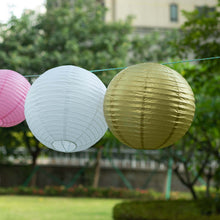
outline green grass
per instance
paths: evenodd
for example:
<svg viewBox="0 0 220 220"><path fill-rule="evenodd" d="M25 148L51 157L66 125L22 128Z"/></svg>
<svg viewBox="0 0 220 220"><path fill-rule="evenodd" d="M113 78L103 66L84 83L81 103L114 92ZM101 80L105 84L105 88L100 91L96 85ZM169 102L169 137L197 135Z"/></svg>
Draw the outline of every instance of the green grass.
<svg viewBox="0 0 220 220"><path fill-rule="evenodd" d="M48 197L43 197L35 196L37 197L21 196L0 196L0 219L3 220L112 220L112 209L114 205L122 201L118 199L106 199L72 198Z"/></svg>

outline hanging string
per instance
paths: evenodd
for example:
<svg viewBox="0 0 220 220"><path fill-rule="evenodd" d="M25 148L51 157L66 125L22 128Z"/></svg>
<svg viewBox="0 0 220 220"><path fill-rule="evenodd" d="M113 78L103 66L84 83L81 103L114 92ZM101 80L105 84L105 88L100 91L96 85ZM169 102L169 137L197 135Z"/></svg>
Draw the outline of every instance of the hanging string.
<svg viewBox="0 0 220 220"><path fill-rule="evenodd" d="M220 59L220 56L215 57L203 58L198 59L194 59L188 60L179 61L164 63L160 63L163 65L175 64L180 63L192 62L201 61L207 60ZM128 67L121 67L117 68L112 68L104 69L96 70L92 70L90 71L94 73L95 72L107 71L116 70L121 70L126 68Z"/></svg>
<svg viewBox="0 0 220 220"><path fill-rule="evenodd" d="M209 60L220 59L220 56L218 56L214 57L202 58L197 59L185 60L172 62L162 63L160 64L165 65L176 64L180 63L195 62ZM109 68L105 69L91 70L90 71L94 73L99 72L108 71L117 70L121 70L126 68L128 67L120 67L116 68ZM29 78L34 77L38 77L42 74L37 74L39 75L27 75L23 77Z"/></svg>
<svg viewBox="0 0 220 220"><path fill-rule="evenodd" d="M209 60L220 59L220 56L218 56L214 57L202 58L196 59L186 60L173 62L168 63L170 62L166 63L162 63L162 65L174 64L181 63L191 62L202 61Z"/></svg>

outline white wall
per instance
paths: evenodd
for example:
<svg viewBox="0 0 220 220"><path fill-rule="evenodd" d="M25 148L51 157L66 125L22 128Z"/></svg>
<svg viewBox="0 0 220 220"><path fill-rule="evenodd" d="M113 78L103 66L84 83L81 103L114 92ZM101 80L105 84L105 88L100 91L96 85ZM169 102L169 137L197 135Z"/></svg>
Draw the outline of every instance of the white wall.
<svg viewBox="0 0 220 220"><path fill-rule="evenodd" d="M192 11L197 6L202 6L206 5L211 7L216 6L217 0L105 0L105 4L109 11L107 12L106 19L107 22L123 20L129 15L133 15L135 17L132 24L136 27L141 27L146 28L144 27L173 28L178 28L182 24L183 24L185 20L181 13L181 10ZM178 22L170 22L170 14L169 7L171 3L176 3L178 6Z"/></svg>

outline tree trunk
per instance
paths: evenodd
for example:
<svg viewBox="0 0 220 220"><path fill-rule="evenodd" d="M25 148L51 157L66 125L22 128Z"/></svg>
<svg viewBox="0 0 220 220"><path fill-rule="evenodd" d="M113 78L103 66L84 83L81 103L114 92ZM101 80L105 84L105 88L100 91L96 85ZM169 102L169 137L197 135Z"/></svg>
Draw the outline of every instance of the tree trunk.
<svg viewBox="0 0 220 220"><path fill-rule="evenodd" d="M32 165L32 172L35 170L36 164L37 159L40 152L40 151L37 150L33 152L32 153L31 157L32 155L32 162L31 167ZM32 178L30 182L30 186L32 187L36 186L37 176L35 172L33 176L32 177Z"/></svg>
<svg viewBox="0 0 220 220"><path fill-rule="evenodd" d="M33 152L32 153L31 157L32 155L32 167L34 168L36 165L37 159L39 155L40 151L39 153L39 150L37 150Z"/></svg>
<svg viewBox="0 0 220 220"><path fill-rule="evenodd" d="M95 171L93 185L93 187L97 188L99 183L100 175L101 162L102 152L102 148L100 148L102 147L98 148L97 156L96 160Z"/></svg>
<svg viewBox="0 0 220 220"><path fill-rule="evenodd" d="M30 183L30 185L31 187L35 187L36 185L37 177L36 172L32 177Z"/></svg>
<svg viewBox="0 0 220 220"><path fill-rule="evenodd" d="M186 181L190 179L189 178L188 176L187 180L185 181L179 172L178 168L177 166L174 170L174 171L178 178L182 183L183 184L188 188L192 195L195 200L197 199L197 196L193 186L195 183L192 184L192 183Z"/></svg>
<svg viewBox="0 0 220 220"><path fill-rule="evenodd" d="M211 179L207 178L206 192L206 197L209 198L210 196L210 180Z"/></svg>
<svg viewBox="0 0 220 220"><path fill-rule="evenodd" d="M188 187L192 195L194 200L197 200L197 196L193 186L192 185L188 185Z"/></svg>
<svg viewBox="0 0 220 220"><path fill-rule="evenodd" d="M210 166L207 176L206 187L206 197L209 198L210 196L210 182L212 178L212 170Z"/></svg>
<svg viewBox="0 0 220 220"><path fill-rule="evenodd" d="M37 163L37 159L40 154L41 150L39 144L40 146L40 142L37 139L35 142L35 146L33 147L30 146L30 140L29 143L28 148L32 158L32 162L31 164L32 168L32 172L35 172L32 177L30 182L30 186L32 187L36 186L37 176L35 168L36 168Z"/></svg>

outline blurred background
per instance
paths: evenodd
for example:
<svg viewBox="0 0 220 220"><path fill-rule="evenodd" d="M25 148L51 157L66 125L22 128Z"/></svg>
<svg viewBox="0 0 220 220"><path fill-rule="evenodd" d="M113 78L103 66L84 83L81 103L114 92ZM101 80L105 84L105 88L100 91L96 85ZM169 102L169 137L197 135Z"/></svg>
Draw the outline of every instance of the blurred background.
<svg viewBox="0 0 220 220"><path fill-rule="evenodd" d="M73 197L87 197L116 198L120 199L106 202L106 210L102 212L98 211L91 205L94 216L90 214L78 218L71 212L68 218L75 219L106 219L111 219L112 213L112 207L123 199L144 199L148 200L177 199L201 200L205 198L211 201L219 201L219 195L220 171L219 167L220 157L220 89L219 85L220 75L220 59L212 59L199 62L185 62L168 65L184 76L192 88L196 99L196 114L191 128L183 138L172 146L162 150L135 150L123 145L108 130L105 135L97 144L86 151L66 154L51 150L42 145L32 134L28 128L26 122L12 128L0 128L0 195L0 219L65 219L58 205L55 209L59 213L56 217L47 215L47 209L38 216L36 210L29 210L29 216L16 214L5 207L5 203L13 205L13 201L21 202L19 197L8 197L9 194L36 195L25 199L35 198L32 202L46 202L46 196ZM57 66L68 64L79 66L89 70L123 67L144 62L170 63L171 62L220 56L220 22L220 0L79 0L48 0L44 1L12 0L2 0L0 4L0 67L17 71L23 75L29 75L28 80L32 83L38 74ZM97 76L107 85L118 72L117 70L97 72ZM102 201L95 200L99 205L95 206L103 210ZM215 215L218 211L216 202L215 203ZM212 212L213 206L204 214ZM124 219L119 217L114 214L114 219ZM28 212L23 205L24 213Z"/></svg>

